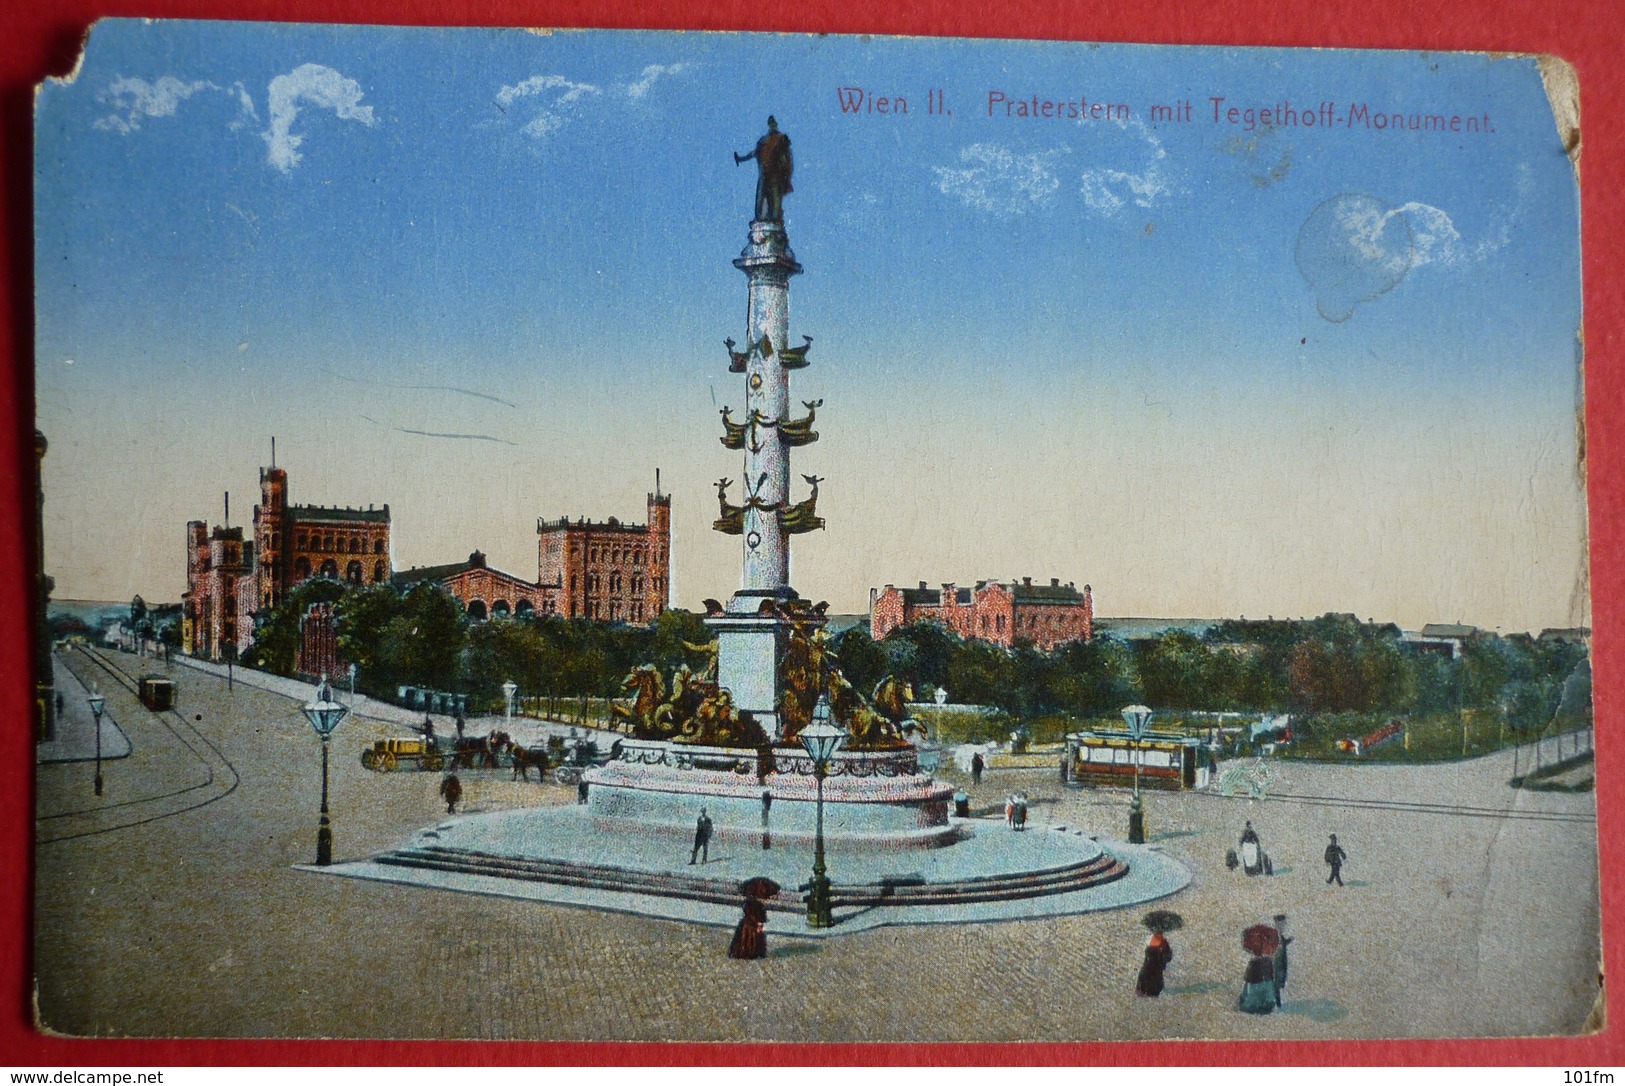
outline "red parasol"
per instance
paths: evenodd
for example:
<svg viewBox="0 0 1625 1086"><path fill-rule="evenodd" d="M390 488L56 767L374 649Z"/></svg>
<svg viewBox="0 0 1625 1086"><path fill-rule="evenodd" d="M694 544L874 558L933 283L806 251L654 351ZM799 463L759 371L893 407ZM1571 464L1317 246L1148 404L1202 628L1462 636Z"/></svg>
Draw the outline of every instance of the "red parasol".
<svg viewBox="0 0 1625 1086"><path fill-rule="evenodd" d="M739 892L748 898L765 899L776 896L781 890L780 884L771 879L764 876L757 876L743 882L739 885Z"/></svg>
<svg viewBox="0 0 1625 1086"><path fill-rule="evenodd" d="M1259 924L1247 928L1242 934L1242 945L1247 951L1255 956L1267 956L1273 954L1280 944L1280 934L1276 928L1265 924Z"/></svg>

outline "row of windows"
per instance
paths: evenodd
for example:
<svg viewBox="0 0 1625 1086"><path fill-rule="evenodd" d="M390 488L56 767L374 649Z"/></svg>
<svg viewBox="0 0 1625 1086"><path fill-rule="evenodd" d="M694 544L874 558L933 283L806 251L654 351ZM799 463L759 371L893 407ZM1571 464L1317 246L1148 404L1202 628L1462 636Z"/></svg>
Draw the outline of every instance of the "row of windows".
<svg viewBox="0 0 1625 1086"><path fill-rule="evenodd" d="M629 545L625 546L605 544L589 544L587 551L587 561L594 563L605 561L615 565L627 560L635 565L645 565L648 559L647 547L643 545ZM572 554L579 553L580 547L578 541L572 541L570 549Z"/></svg>
<svg viewBox="0 0 1625 1086"><path fill-rule="evenodd" d="M361 535L337 536L331 533L321 534L300 532L296 537L296 549L322 552L360 554L365 552L365 541ZM386 554L386 541L380 537L373 542L373 554ZM279 548L279 535L272 534L272 548Z"/></svg>
<svg viewBox="0 0 1625 1086"><path fill-rule="evenodd" d="M350 583L358 585L363 584L363 564L357 560L351 560L344 571L344 579ZM330 579L338 579L339 571L337 560L329 558L323 561L315 575ZM302 556L295 561L294 573L297 580L305 580L313 574L310 559ZM373 564L371 579L372 583L381 583L388 579L387 562L380 560Z"/></svg>

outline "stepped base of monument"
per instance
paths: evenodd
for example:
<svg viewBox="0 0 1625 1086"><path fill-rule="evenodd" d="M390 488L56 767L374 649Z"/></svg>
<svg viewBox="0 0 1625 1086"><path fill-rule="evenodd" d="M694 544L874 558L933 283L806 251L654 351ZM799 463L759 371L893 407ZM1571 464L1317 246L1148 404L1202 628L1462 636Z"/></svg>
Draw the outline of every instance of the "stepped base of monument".
<svg viewBox="0 0 1625 1086"><path fill-rule="evenodd" d="M738 883L763 874L784 888L769 904L771 931L794 935L835 935L889 924L974 922L1036 918L1123 907L1172 894L1189 883L1189 870L1154 848L1101 841L1066 827L1032 828L1019 833L992 819L952 820L954 843L941 848L828 851L827 858L836 925L824 932L805 928L804 887L810 877L813 855L809 844L746 835L716 836L691 865L692 838L645 826L640 833L608 828L584 805L469 815L448 820L381 855L308 870L326 874L727 926L737 921L741 904Z"/></svg>

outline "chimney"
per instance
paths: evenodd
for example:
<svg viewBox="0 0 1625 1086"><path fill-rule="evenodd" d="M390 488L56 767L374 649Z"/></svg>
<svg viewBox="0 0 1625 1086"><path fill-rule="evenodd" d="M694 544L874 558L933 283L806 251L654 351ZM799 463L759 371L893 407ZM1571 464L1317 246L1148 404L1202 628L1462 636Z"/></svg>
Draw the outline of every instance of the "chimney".
<svg viewBox="0 0 1625 1086"><path fill-rule="evenodd" d="M1032 584L1032 577L1023 577L1022 580L1024 587L1030 588Z"/></svg>
<svg viewBox="0 0 1625 1086"><path fill-rule="evenodd" d="M923 580L918 581L918 588L922 591L926 590L927 586L927 582Z"/></svg>
<svg viewBox="0 0 1625 1086"><path fill-rule="evenodd" d="M1058 578L1050 578L1050 587L1059 587L1059 583Z"/></svg>

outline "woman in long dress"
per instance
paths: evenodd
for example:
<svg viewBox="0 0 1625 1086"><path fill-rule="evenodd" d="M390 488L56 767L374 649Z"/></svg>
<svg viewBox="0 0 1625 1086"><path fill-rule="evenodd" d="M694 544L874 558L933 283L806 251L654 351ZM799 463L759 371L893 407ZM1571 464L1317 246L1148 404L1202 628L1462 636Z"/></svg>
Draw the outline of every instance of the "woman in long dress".
<svg viewBox="0 0 1625 1086"><path fill-rule="evenodd" d="M1254 955L1250 961L1245 974L1244 985L1238 1004L1240 1010L1254 1014L1270 1014L1276 1007L1276 993L1272 960L1270 956Z"/></svg>
<svg viewBox="0 0 1625 1086"><path fill-rule="evenodd" d="M756 897L746 897L743 915L736 928L727 955L735 959L758 959L767 957L765 938L766 904Z"/></svg>
<svg viewBox="0 0 1625 1086"><path fill-rule="evenodd" d="M1138 976L1136 990L1138 995L1144 997L1157 997L1164 989L1164 970L1173 958L1173 951L1164 933L1156 931L1151 936L1145 950L1144 962Z"/></svg>

